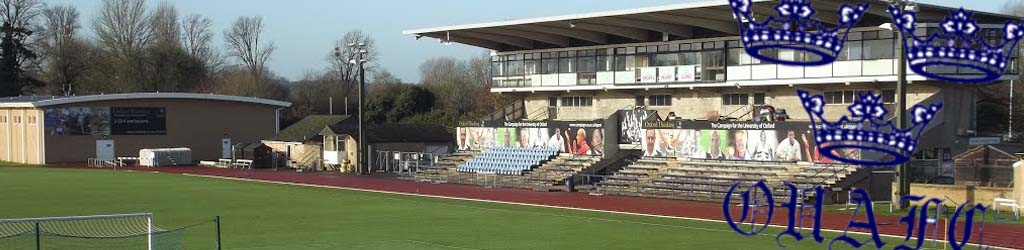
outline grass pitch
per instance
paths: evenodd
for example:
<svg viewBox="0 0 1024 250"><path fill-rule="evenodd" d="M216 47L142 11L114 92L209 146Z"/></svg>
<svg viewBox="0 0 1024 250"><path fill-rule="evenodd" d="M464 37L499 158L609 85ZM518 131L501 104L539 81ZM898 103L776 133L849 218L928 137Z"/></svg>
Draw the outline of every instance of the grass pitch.
<svg viewBox="0 0 1024 250"><path fill-rule="evenodd" d="M296 250L315 249L779 249L774 238L780 229L771 228L760 236L742 237L722 223L480 202L227 180L156 173L23 167L0 168L0 218L38 217L153 212L158 227L175 228L210 219L217 215L222 216L224 249ZM213 249L212 227L208 224L190 230L186 237L187 249ZM807 239L798 243L786 238L787 249L826 249L831 234L823 245ZM886 239L892 244L903 239Z"/></svg>

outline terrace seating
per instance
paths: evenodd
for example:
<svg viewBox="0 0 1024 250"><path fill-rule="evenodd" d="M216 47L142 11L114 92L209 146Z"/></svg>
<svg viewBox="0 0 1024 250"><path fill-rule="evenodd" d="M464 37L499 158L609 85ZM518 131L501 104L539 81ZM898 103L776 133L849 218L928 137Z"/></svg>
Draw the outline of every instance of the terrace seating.
<svg viewBox="0 0 1024 250"><path fill-rule="evenodd" d="M565 179L591 166L601 160L601 156L580 156L568 154L562 154L529 172L526 177L526 183L522 187L529 188L540 191L549 191L553 189L561 189L564 184Z"/></svg>
<svg viewBox="0 0 1024 250"><path fill-rule="evenodd" d="M789 190L782 183L793 183L800 190L812 188L818 185L834 185L857 170L857 167L836 164L824 165L784 162L762 162L696 159L686 160L659 158L642 158L624 167L611 176L605 177L603 181L597 185L599 193L634 196L694 200L721 201L728 190L738 182L743 191L761 179L766 180L773 190L776 202L788 201ZM740 197L734 195L733 200Z"/></svg>
<svg viewBox="0 0 1024 250"><path fill-rule="evenodd" d="M489 150L457 167L457 172L478 173L485 173L503 175L521 175L544 162L549 160L557 154L557 150L549 148L519 148L501 147Z"/></svg>
<svg viewBox="0 0 1024 250"><path fill-rule="evenodd" d="M415 177L415 181L437 183L445 183L449 181L452 174L456 172L457 167L480 154L480 151L458 151L449 155L438 157L432 167L418 169Z"/></svg>

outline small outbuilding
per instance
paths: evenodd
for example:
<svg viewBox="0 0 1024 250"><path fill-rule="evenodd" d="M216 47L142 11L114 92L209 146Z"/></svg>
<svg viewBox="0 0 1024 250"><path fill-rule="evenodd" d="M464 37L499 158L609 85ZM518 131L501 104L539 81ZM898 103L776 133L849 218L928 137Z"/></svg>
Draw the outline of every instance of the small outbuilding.
<svg viewBox="0 0 1024 250"><path fill-rule="evenodd" d="M78 96L31 96L0 98L0 161L34 164L83 163L93 159L104 161L120 157L137 157L141 149L154 148L190 148L193 160L211 160L230 157L231 147L234 143L257 141L275 136L279 129L280 111L292 105L287 102L250 97L193 93L124 93Z"/></svg>

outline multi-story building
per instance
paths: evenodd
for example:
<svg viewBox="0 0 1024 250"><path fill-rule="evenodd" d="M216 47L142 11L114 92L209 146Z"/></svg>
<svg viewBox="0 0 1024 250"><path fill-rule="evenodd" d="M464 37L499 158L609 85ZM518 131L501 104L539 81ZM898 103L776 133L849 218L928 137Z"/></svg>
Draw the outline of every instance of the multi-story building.
<svg viewBox="0 0 1024 250"><path fill-rule="evenodd" d="M798 67L766 63L748 56L740 42L738 25L727 0L623 10L409 30L405 34L435 38L448 43L460 43L492 50L491 92L522 97L526 120L590 120L610 118L616 111L641 106L656 110L664 118L670 115L694 120L729 118L749 120L756 116L760 106L766 104L786 111L792 120L807 121L808 117L796 95L796 90L801 88L826 97L826 118L833 119L848 114L847 107L862 90L880 93L885 103L894 104L899 55L897 51L902 44L896 31L884 29L893 20L886 10L888 3L880 0L852 1L828 0L811 2L816 11L815 18L833 27L838 23L838 10L844 4L871 3L870 10L851 31L837 61L829 65ZM943 102L948 104L922 136L919 153L949 156L965 150L975 127L976 87L933 81L910 72L907 104ZM918 36L937 32L952 7L918 4ZM980 25L982 34L997 41L1001 37L1003 25L1009 21L1020 21L1018 17L975 11L973 17ZM759 17L776 14L775 6L779 1L755 1L752 8ZM792 51L773 51L771 57L797 59L810 56ZM973 74L969 70L954 68L928 68L933 72L949 74ZM996 83L1016 78L1017 69L1012 65Z"/></svg>

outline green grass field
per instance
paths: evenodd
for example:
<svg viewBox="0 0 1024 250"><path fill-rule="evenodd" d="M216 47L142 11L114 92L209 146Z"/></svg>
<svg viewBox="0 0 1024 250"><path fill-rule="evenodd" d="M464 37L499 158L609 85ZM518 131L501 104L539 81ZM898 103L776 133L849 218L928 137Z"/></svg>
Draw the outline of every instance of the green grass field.
<svg viewBox="0 0 1024 250"><path fill-rule="evenodd" d="M775 234L780 230L771 228L764 235L747 238L734 233L723 223L547 208L295 186L214 179L154 173L39 168L35 167L0 168L0 218L34 217L153 212L158 226L172 228L210 219L217 214L223 217L224 249L284 249L293 250L316 249L776 249ZM212 249L212 226L201 226L187 234L188 249ZM807 240L797 243L787 239L788 249L827 249L827 245Z"/></svg>

